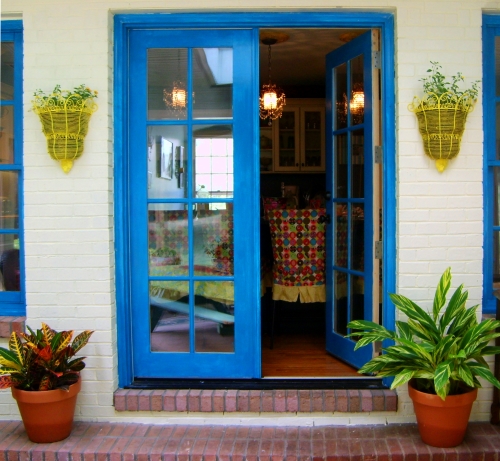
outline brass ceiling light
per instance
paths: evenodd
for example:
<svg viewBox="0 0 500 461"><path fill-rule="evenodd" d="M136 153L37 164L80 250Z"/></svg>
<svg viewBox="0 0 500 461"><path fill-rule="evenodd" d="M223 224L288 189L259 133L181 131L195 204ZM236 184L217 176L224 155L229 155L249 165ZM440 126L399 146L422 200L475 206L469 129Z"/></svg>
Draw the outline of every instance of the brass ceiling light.
<svg viewBox="0 0 500 461"><path fill-rule="evenodd" d="M268 46L268 84L264 84L261 91L261 95L259 99L259 112L260 118L269 120L268 124L271 125L273 120L281 117L283 109L286 103L285 93L276 85L271 82L271 46L277 43L287 40L288 36L285 34L281 34L277 37L273 37L271 33L264 35L261 39L261 43Z"/></svg>

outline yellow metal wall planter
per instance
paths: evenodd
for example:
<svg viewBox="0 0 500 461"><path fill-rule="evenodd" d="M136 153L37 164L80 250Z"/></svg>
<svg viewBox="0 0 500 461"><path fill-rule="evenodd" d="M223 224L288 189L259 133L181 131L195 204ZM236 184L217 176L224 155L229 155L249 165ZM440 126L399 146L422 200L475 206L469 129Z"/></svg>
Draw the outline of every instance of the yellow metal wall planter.
<svg viewBox="0 0 500 461"><path fill-rule="evenodd" d="M50 96L44 96L40 91L35 94L35 98L32 102L33 110L39 117L42 124L42 130L47 140L47 147L49 155L55 160L60 161L62 169L67 174L73 166L73 161L82 155L84 146L84 139L88 131L90 117L98 108L93 99L97 96L97 92L93 92L82 85L74 89L78 92L61 91L58 85Z"/></svg>
<svg viewBox="0 0 500 461"><path fill-rule="evenodd" d="M450 91L439 95L430 92L424 100L415 96L412 103L407 108L416 114L419 126L419 131L422 136L425 154L435 161L436 167L439 172L443 172L447 166L449 160L454 158L459 154L461 140L465 127L467 116L473 109L476 100L465 94L459 97Z"/></svg>

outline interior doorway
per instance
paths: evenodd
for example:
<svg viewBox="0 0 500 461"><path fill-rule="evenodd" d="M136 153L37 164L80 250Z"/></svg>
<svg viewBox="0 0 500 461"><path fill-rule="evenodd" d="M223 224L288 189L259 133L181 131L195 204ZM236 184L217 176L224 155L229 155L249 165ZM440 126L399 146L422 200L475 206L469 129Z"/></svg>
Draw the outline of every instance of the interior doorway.
<svg viewBox="0 0 500 461"><path fill-rule="evenodd" d="M352 165L342 173L338 162L328 157L325 113L327 101L327 74L325 62L327 54L367 32L369 29L260 29L260 87L269 83L277 85L285 93L286 103L281 117L274 120L261 119L260 136L261 251L265 267L266 257L272 261L273 250L267 222L269 208L299 209L324 208L328 199L327 168L339 170L334 173L337 191L343 188L363 187L364 181L363 169ZM273 301L272 281L267 280L267 293L262 299L262 378L289 378L360 377L356 368L326 351L327 312L325 302ZM337 304L345 302L346 317L335 318L338 333L347 334L346 324L349 318L356 318L355 310L362 309L364 289L356 290L353 282L349 298L338 296ZM362 254L366 242L353 222L349 238L350 246L355 249L357 255ZM354 115L354 82L349 83L351 97L336 103L349 105L350 116ZM379 208L381 190L380 171L376 170L377 177L373 200ZM379 130L379 93L373 96L378 101L373 107L374 130ZM269 50L269 41L262 43L262 37L278 37ZM361 207L349 205L350 214ZM331 245L325 252L338 251ZM335 210L337 214L343 205L339 203ZM364 123L353 119L351 124ZM379 278L379 266L376 271ZM349 258L358 256L351 254Z"/></svg>

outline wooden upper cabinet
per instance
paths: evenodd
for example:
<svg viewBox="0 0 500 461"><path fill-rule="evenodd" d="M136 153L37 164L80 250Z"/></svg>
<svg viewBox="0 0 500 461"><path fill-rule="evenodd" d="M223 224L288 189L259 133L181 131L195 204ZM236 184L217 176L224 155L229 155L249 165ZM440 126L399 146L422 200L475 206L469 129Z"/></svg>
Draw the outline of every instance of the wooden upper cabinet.
<svg viewBox="0 0 500 461"><path fill-rule="evenodd" d="M288 99L281 118L274 120L271 127L261 126L260 138L261 154L261 172L325 172L325 111L323 99ZM272 151L272 161L270 160Z"/></svg>

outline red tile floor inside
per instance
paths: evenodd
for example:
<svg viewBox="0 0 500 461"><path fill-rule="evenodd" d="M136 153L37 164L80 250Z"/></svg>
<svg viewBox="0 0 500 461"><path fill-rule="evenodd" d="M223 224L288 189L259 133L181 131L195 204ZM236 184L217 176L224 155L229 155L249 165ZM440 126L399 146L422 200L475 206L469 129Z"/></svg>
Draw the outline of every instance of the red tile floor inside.
<svg viewBox="0 0 500 461"><path fill-rule="evenodd" d="M363 426L285 427L156 425L125 423L98 423L76 422L71 435L65 440L50 444L36 444L29 441L20 421L0 421L0 461L196 461L282 461L354 460L359 461L466 461L498 461L500 457L500 427L486 423L470 423L464 442L456 448L433 448L422 443L415 424Z"/></svg>

